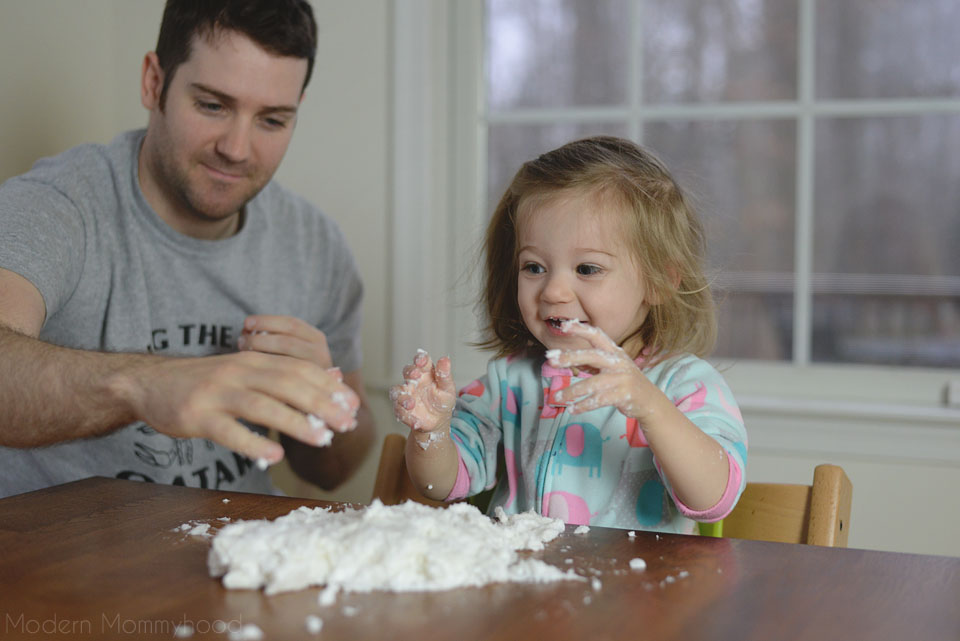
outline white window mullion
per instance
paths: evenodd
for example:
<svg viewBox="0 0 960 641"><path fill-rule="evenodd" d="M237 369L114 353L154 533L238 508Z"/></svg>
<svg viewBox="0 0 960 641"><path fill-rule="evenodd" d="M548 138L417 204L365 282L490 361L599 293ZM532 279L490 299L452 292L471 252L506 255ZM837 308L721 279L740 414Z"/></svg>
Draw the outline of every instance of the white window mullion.
<svg viewBox="0 0 960 641"><path fill-rule="evenodd" d="M643 77L643 44L642 31L644 10L643 5L643 0L634 0L630 5L630 40L629 45L630 49L629 62L627 66L629 77L627 77L629 117L627 123L627 129L630 139L642 144L644 125L644 102L642 81Z"/></svg>
<svg viewBox="0 0 960 641"><path fill-rule="evenodd" d="M815 0L800 0L799 7L798 103L800 107L797 125L797 167L796 190L794 321L793 350L794 364L807 365L811 359L812 320L812 281L814 205L814 152L815 122L814 117L815 95Z"/></svg>

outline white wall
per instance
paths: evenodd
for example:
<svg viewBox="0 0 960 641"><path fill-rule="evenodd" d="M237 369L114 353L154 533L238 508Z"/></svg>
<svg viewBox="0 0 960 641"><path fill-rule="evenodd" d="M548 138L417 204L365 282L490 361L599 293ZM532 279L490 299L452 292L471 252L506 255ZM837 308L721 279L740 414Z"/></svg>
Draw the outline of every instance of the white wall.
<svg viewBox="0 0 960 641"><path fill-rule="evenodd" d="M397 375L389 365L395 319L391 318L393 175L392 48L394 4L387 0L340 1L312 0L320 27L320 51L294 139L278 179L311 199L339 221L356 254L367 289L364 330L365 356L364 372L381 433L397 429L385 393L385 385ZM27 169L35 159L86 141L108 142L118 131L144 125L147 118L139 102L139 73L143 54L155 45L162 0L0 0L0 180ZM810 483L814 464L829 461L843 465L855 485L849 545L856 547L960 556L960 443L958 426L876 425L874 431L828 416L783 416L774 412L744 407L751 438L750 479ZM379 452L377 448L358 475L337 491L326 495L296 481L283 470L275 470L281 485L292 494L361 502L369 500ZM728 376L736 392L738 383L736 366Z"/></svg>
<svg viewBox="0 0 960 641"><path fill-rule="evenodd" d="M316 203L339 222L356 254L366 288L364 329L365 377L382 383L388 374L385 358L389 340L388 275L390 103L388 1L339 2L335 0L312 0L319 27L319 48L313 76L300 112L293 142L277 175L279 180ZM157 0L1 0L0 11L0 181L27 170L36 158L57 153L82 142L107 142L122 130L145 126L146 114L139 101L139 81L143 55L155 46L164 1ZM291 494L367 502L372 490L378 449L355 478L330 495L293 479L285 469L276 470L279 484ZM381 384L370 398L381 430L392 429L394 421Z"/></svg>

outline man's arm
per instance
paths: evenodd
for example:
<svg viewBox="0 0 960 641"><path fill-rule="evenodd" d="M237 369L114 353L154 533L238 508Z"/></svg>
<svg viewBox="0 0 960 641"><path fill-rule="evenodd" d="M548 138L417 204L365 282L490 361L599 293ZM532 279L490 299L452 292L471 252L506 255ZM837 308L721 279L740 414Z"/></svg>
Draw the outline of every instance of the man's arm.
<svg viewBox="0 0 960 641"><path fill-rule="evenodd" d="M315 447L281 434L281 441L292 469L299 477L328 491L336 488L353 474L368 454L375 435L374 421L366 398L361 372L355 371L343 375L344 382L356 393L360 400L360 405L357 415L357 427L350 431L336 434L331 444L326 447Z"/></svg>
<svg viewBox="0 0 960 641"><path fill-rule="evenodd" d="M172 358L141 354L100 353L55 346L36 339L46 317L42 296L32 283L12 271L0 269L0 392L0 446L33 447L103 434L140 419L155 429L173 437L210 439L246 456L277 462L283 457L282 446L247 429L237 419L243 419L314 444L321 436L311 426L306 414L315 414L337 430L349 425L361 401L351 389L314 362L263 353L245 352L199 358Z"/></svg>

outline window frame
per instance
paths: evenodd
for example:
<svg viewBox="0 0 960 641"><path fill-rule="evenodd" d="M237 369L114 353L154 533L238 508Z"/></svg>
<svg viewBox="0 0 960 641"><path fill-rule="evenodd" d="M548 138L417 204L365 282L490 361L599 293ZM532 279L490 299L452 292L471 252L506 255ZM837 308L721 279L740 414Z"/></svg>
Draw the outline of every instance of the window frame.
<svg viewBox="0 0 960 641"><path fill-rule="evenodd" d="M557 114L547 110L527 110L506 114L488 114L484 102L483 2L412 1L394 9L394 156L393 347L391 371L396 372L411 360L413 351L421 346L436 355L451 354L458 385L485 372L488 355L466 345L475 338L476 313L460 296L478 274L469 264L476 257L486 218L486 122L530 121ZM960 111L960 100L813 101L813 0L800 0L800 99L786 103L646 107L628 120L635 138L646 119L702 115L736 117L771 115L798 118L798 161L794 357L792 362L712 359L730 383L751 425L751 443L775 451L845 452L960 464L960 370L810 363L813 124L816 117ZM563 114L607 116L610 110L563 110ZM913 441L904 449L905 435Z"/></svg>

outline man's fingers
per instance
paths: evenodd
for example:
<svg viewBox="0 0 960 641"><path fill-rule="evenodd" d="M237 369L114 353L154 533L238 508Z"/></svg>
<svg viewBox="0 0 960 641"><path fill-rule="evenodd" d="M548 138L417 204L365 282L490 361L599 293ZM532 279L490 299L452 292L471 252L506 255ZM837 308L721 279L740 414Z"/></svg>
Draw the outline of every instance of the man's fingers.
<svg viewBox="0 0 960 641"><path fill-rule="evenodd" d="M225 415L211 419L206 431L210 439L231 450L254 460L262 459L271 465L279 462L283 459L284 451L280 444L249 429L237 421Z"/></svg>

